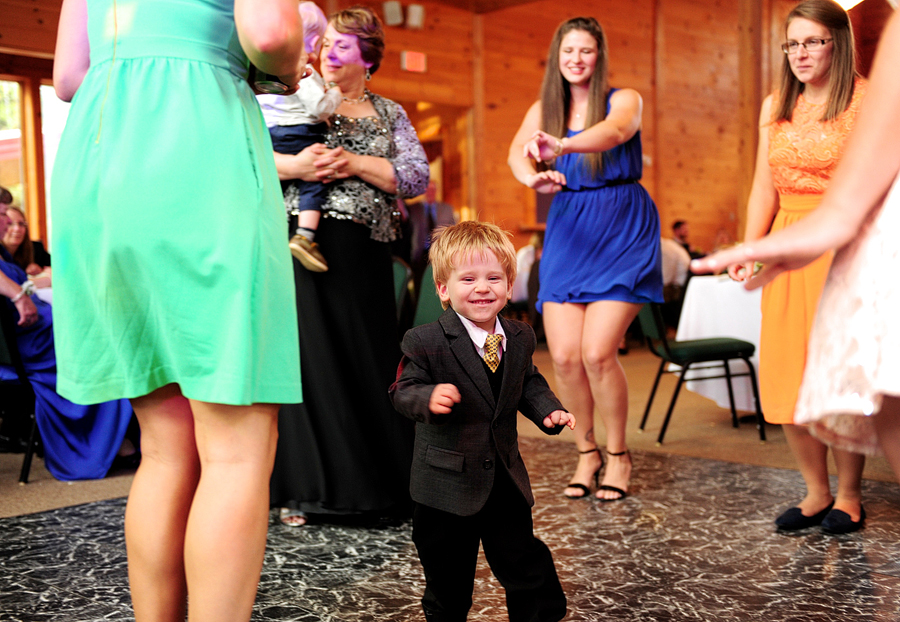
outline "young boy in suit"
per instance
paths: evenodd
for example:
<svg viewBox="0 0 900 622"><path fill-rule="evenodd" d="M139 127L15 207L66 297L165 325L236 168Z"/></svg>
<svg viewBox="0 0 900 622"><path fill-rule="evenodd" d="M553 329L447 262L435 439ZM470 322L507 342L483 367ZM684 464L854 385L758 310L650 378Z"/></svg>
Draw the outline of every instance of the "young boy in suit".
<svg viewBox="0 0 900 622"><path fill-rule="evenodd" d="M436 287L445 310L438 321L408 330L402 344L403 356L390 395L397 411L417 422L410 490L415 504L412 536L427 579L422 604L428 622L464 622L471 604L479 541L493 572L505 589L510 622L554 622L566 615L566 599L559 582L549 549L533 534L531 507L534 502L528 476L517 446L517 410L550 434L557 434L567 425L574 429L575 418L564 410L531 360L537 342L529 325L498 317L509 298L516 273L516 253L507 233L494 225L468 221L435 231L430 253Z"/></svg>

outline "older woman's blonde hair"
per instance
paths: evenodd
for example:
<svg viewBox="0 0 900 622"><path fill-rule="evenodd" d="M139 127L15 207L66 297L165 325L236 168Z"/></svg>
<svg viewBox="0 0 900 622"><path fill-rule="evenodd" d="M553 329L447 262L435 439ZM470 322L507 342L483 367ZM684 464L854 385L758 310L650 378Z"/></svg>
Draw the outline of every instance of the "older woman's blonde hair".
<svg viewBox="0 0 900 622"><path fill-rule="evenodd" d="M338 32L357 36L362 59L366 62L371 64L369 71L373 74L377 71L383 58L385 46L383 25L381 19L368 7L357 5L332 14L329 18L329 22Z"/></svg>
<svg viewBox="0 0 900 622"><path fill-rule="evenodd" d="M510 291L517 275L516 252L511 240L511 234L493 224L474 221L464 221L457 224L436 229L432 235L432 243L429 250L429 259L432 265L434 283L436 287L440 283L446 284L457 262L462 261L474 255L483 256L488 250L497 257L506 274ZM442 301L443 308L447 309L450 303Z"/></svg>
<svg viewBox="0 0 900 622"><path fill-rule="evenodd" d="M802 18L820 24L829 30L832 41L832 60L829 72L829 93L826 107L821 121L834 120L848 108L852 100L857 72L854 36L848 13L833 0L806 0L793 8L786 18L784 26L785 36L789 25L795 18ZM798 80L791 69L789 57L785 54L783 59L780 92L773 116L775 122L784 120L790 122L799 95L804 89L805 85Z"/></svg>

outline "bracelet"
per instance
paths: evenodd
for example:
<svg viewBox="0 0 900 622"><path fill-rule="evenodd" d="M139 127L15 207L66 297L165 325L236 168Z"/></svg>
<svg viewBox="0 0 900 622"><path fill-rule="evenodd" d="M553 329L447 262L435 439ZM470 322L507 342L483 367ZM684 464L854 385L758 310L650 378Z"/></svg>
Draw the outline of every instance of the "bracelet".
<svg viewBox="0 0 900 622"><path fill-rule="evenodd" d="M22 297L27 295L30 296L34 294L35 288L35 284L31 279L27 279L22 285L21 291L15 296L11 299L13 303L18 302Z"/></svg>
<svg viewBox="0 0 900 622"><path fill-rule="evenodd" d="M563 147L562 141L559 139L555 139L556 141L556 145L554 149L554 153L557 158L561 155L562 155Z"/></svg>

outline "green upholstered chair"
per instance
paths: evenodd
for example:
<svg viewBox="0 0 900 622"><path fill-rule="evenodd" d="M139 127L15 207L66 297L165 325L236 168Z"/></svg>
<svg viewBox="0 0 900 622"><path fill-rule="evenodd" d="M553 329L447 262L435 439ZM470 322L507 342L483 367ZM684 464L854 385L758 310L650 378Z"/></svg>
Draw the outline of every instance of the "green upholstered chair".
<svg viewBox="0 0 900 622"><path fill-rule="evenodd" d="M403 317L403 313L407 306L413 304L413 274L409 265L401 257L393 256L393 275L398 322Z"/></svg>
<svg viewBox="0 0 900 622"><path fill-rule="evenodd" d="M416 310L413 322L414 327L431 322L436 321L444 311L436 290L433 279L433 271L432 266L429 262L425 269L417 297Z"/></svg>
<svg viewBox="0 0 900 622"><path fill-rule="evenodd" d="M755 369L750 359L756 350L754 344L734 338L727 337L680 341L667 339L665 326L659 304L645 304L638 316L640 325L650 349L661 361L639 429L644 429L660 379L669 363L680 366L679 378L657 440L658 445L662 443L678 396L691 365L703 363L719 363L715 365L704 365L696 369L711 370L723 370L723 374L692 377L686 380L695 381L726 378L732 415L732 423L735 428L739 426L731 378L749 375L756 406L757 424L761 441L765 441L765 425L760 405ZM728 362L735 359L743 360L749 368L747 372L732 374Z"/></svg>

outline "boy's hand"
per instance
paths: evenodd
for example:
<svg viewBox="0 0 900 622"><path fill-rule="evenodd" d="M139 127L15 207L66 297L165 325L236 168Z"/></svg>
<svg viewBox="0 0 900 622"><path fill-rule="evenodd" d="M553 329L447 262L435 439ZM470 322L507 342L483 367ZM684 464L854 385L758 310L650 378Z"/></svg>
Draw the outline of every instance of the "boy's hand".
<svg viewBox="0 0 900 622"><path fill-rule="evenodd" d="M564 425L574 430L576 423L575 417L572 414L562 410L556 410L549 414L543 421L543 425L548 428L553 428L558 425Z"/></svg>
<svg viewBox="0 0 900 622"><path fill-rule="evenodd" d="M461 401L461 396L457 388L453 384L446 383L436 385L431 395L429 402L429 410L434 414L448 414L451 412L453 405Z"/></svg>

